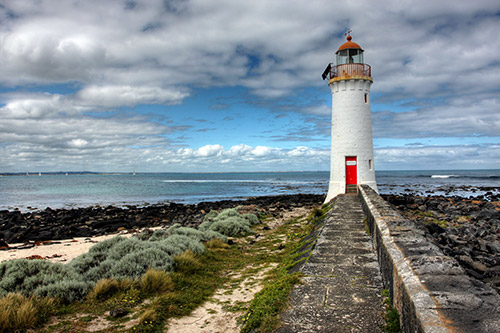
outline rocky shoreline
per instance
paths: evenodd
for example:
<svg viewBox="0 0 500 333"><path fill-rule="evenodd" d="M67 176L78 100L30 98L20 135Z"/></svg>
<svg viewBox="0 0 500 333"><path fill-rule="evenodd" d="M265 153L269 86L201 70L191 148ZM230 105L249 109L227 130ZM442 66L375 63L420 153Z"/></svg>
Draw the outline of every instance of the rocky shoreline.
<svg viewBox="0 0 500 333"><path fill-rule="evenodd" d="M426 237L442 249L443 253L456 259L470 276L483 281L500 292L500 202L488 200L490 196L486 198L465 198L454 196L447 197L441 196L384 195L381 195L384 199L395 206L405 217L414 222L426 231Z"/></svg>
<svg viewBox="0 0 500 333"><path fill-rule="evenodd" d="M285 212L293 208L320 206L324 200L324 195L304 194L296 194L294 195L286 195L254 197L239 201L228 200L213 202L203 202L196 204L181 204L175 203L159 204L142 207L136 206L129 206L122 208L114 206L101 207L97 206L83 208L65 209L47 209L38 211L23 213L17 210L10 211L6 210L0 211L0 248L8 248L8 244L15 243L29 243L68 239L75 237L87 237L98 236L124 230L131 230L149 227L166 226L178 223L188 227L195 227L203 221L203 217L211 210L216 210L240 206L250 206L263 214L279 217Z"/></svg>

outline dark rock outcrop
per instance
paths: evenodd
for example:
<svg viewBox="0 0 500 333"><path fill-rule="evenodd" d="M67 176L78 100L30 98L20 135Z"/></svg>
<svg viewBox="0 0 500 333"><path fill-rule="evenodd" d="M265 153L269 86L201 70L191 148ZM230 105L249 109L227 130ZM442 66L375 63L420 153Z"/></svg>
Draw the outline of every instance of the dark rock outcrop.
<svg viewBox="0 0 500 333"><path fill-rule="evenodd" d="M22 243L30 241L41 241L65 239L76 237L88 237L116 232L120 230L131 230L140 228L171 225L177 223L190 227L195 227L201 223L205 215L212 210L216 210L240 206L250 206L266 215L280 216L281 212L297 207L321 205L324 199L324 195L303 194L289 195L254 197L239 201L227 200L215 202L203 202L196 204L187 204L171 203L152 205L143 207L135 206L128 206L124 208L112 206L103 207L99 206L69 209L53 209L49 208L39 211L23 213L17 210L11 211L4 210L0 212L0 241L0 245L10 243Z"/></svg>
<svg viewBox="0 0 500 333"><path fill-rule="evenodd" d="M469 199L458 197L451 197L431 196L425 197L405 195L401 196L393 195L384 195L384 199L392 204L406 217L425 228L427 238L442 249L443 253L456 259L468 274L487 283L500 292L500 202L483 200L475 198Z"/></svg>

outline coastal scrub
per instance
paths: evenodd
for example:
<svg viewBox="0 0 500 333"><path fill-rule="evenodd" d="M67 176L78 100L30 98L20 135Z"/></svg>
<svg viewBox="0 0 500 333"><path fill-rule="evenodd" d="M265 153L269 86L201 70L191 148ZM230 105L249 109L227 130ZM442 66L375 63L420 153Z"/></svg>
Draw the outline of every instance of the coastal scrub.
<svg viewBox="0 0 500 333"><path fill-rule="evenodd" d="M256 216L251 214L240 215L235 209L228 209L220 212L212 212L210 216L214 216L210 223L217 223L216 227L198 229L183 227L177 224L166 230L161 230L131 238L115 237L97 244L90 248L89 252L81 255L65 265L38 259L33 260L23 259L10 260L0 264L0 295L5 302L33 296L53 298L67 304L83 299L91 291L94 298L99 299L117 291L116 281L141 278L142 289L147 293L169 289L173 281L161 274L175 269L189 273L201 268L196 256L206 252L204 242L217 239L223 242L227 241L226 235L236 236L251 230L246 227L259 222ZM12 293L18 293L19 298L13 298Z"/></svg>

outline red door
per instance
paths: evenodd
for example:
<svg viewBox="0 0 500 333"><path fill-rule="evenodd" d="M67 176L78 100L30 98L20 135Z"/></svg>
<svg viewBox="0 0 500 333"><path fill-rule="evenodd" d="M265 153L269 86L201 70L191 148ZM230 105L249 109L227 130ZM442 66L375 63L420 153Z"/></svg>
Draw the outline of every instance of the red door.
<svg viewBox="0 0 500 333"><path fill-rule="evenodd" d="M346 185L357 185L357 158L355 157L347 157L345 158L346 170Z"/></svg>

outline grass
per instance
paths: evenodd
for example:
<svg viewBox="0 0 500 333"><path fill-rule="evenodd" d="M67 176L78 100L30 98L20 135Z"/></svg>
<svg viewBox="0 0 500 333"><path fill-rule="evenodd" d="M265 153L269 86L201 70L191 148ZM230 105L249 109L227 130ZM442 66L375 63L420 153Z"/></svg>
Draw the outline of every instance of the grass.
<svg viewBox="0 0 500 333"><path fill-rule="evenodd" d="M294 285L300 282L300 273L295 273L289 274L287 270L282 267L265 287L255 297L250 304L249 310L240 320L243 325L241 332L250 332L259 328L263 331L270 331L279 326L279 322L278 315L286 305L290 293Z"/></svg>
<svg viewBox="0 0 500 333"><path fill-rule="evenodd" d="M54 310L55 302L53 299L45 297L27 297L17 293L11 293L4 296L0 301L0 332L20 331L35 327L46 322Z"/></svg>
<svg viewBox="0 0 500 333"><path fill-rule="evenodd" d="M152 295L158 293L163 293L173 291L175 286L168 272L162 271L149 269L142 277L140 282L141 286L141 290L148 294Z"/></svg>
<svg viewBox="0 0 500 333"><path fill-rule="evenodd" d="M384 298L383 302L386 310L384 317L386 321L385 325L381 326L382 331L390 333L401 333L400 322L400 316L397 310L393 307L391 298L387 289L382 290L382 297Z"/></svg>
<svg viewBox="0 0 500 333"><path fill-rule="evenodd" d="M119 284L117 280L113 279L102 279L97 283L93 290L89 293L88 297L91 299L100 300L104 300L108 298L114 294L119 290Z"/></svg>

